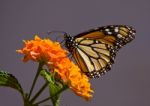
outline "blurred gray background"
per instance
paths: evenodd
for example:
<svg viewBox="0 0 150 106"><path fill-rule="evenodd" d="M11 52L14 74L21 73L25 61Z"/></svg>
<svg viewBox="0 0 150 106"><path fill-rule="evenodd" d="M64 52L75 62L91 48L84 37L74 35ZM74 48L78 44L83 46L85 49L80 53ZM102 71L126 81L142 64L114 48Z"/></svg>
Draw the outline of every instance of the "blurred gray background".
<svg viewBox="0 0 150 106"><path fill-rule="evenodd" d="M15 75L18 79L22 85L25 91L29 91L33 79L38 65L32 62L24 63L21 61L22 55L16 53L15 50L23 47L22 39L33 39L33 35L41 33L40 37L48 37L45 32L53 30L58 30L65 31L71 34L71 35L75 35L86 30L100 26L114 24L124 24L133 26L137 32L135 40L120 50L116 58L116 62L113 66L111 71L101 78L91 80L92 86L95 92L91 101L87 102L81 98L75 95L72 91L68 90L62 94L60 101L62 106L150 106L150 55L149 57L150 51L150 1L148 0L0 0L0 69L5 70ZM19 93L12 89L8 88L0 87L0 106L23 106L23 102L21 97ZM46 97L49 94L47 90L39 99ZM37 85L37 90L43 82L42 78ZM52 36L48 36L52 38ZM49 102L46 104L50 104Z"/></svg>

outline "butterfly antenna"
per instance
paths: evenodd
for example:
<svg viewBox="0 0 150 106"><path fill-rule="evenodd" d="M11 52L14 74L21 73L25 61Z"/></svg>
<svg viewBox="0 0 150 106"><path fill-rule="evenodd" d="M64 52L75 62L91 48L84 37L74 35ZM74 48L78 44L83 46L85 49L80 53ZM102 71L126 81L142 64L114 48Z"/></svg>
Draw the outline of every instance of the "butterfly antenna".
<svg viewBox="0 0 150 106"><path fill-rule="evenodd" d="M48 31L47 34L49 35L55 33L59 33L63 34L63 36L59 36L56 37L56 40L57 42L60 37L62 38L63 37L63 39L65 34L66 36L67 33L63 31ZM59 43L61 44L65 41L63 40Z"/></svg>
<svg viewBox="0 0 150 106"><path fill-rule="evenodd" d="M66 32L62 31L48 31L47 34L50 35L52 33L61 33L68 34Z"/></svg>

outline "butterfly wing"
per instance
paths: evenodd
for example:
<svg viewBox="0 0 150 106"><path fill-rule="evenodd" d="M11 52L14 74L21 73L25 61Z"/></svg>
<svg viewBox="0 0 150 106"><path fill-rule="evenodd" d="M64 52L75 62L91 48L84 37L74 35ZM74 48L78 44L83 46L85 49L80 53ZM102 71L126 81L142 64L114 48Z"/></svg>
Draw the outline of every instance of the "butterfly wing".
<svg viewBox="0 0 150 106"><path fill-rule="evenodd" d="M90 45L84 44L83 43L83 42L79 42L81 43L75 50L74 48L73 56L79 66L83 72L87 74L88 76L92 78L94 77L94 78L98 77L103 74L109 70L110 70L111 65L114 61L115 56L115 52L113 52L110 50L108 49L111 49L108 45L101 42L97 41L97 43L92 40L88 40L87 42L92 42L90 43L92 44L88 43ZM86 41L84 40L85 43Z"/></svg>
<svg viewBox="0 0 150 106"><path fill-rule="evenodd" d="M131 27L122 25L110 25L112 26L107 26L101 27L94 29L88 31L77 35L74 38L74 42L76 46L73 47L72 54L74 58L78 65L85 74L91 78L97 78L104 74L111 69L111 65L115 62L114 61L116 54L116 52L123 46L134 39L135 31Z"/></svg>
<svg viewBox="0 0 150 106"><path fill-rule="evenodd" d="M88 31L81 33L75 36L76 41L77 40L81 38L89 38L95 40L99 40L107 44L118 47L119 48L117 49L122 48L118 46L122 46L133 40L136 37L134 36L136 32L132 27L125 25L107 25L109 26L98 27L94 29L92 29Z"/></svg>

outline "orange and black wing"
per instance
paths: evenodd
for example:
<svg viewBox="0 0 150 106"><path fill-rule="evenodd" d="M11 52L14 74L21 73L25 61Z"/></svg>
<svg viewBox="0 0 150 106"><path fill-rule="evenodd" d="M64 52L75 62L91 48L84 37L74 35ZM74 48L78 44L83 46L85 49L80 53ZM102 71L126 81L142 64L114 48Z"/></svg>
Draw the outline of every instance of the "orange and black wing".
<svg viewBox="0 0 150 106"><path fill-rule="evenodd" d="M134 39L135 31L135 30L128 26L122 25L109 25L111 26L98 27L100 28L93 29L83 33L79 34L74 37L74 42L76 46L73 47L72 54L74 58L78 65L85 74L91 78L97 78L104 74L111 69L111 65L115 62L114 61L116 54L116 52L123 46Z"/></svg>

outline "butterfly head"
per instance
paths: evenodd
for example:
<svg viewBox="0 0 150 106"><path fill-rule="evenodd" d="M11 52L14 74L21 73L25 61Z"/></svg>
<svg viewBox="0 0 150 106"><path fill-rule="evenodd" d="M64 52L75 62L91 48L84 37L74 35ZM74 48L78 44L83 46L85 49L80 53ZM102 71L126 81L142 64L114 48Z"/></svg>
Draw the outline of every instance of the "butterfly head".
<svg viewBox="0 0 150 106"><path fill-rule="evenodd" d="M64 34L65 44L65 46L71 53L72 51L75 46L75 41L73 36L72 38L69 34L65 33L67 34Z"/></svg>

